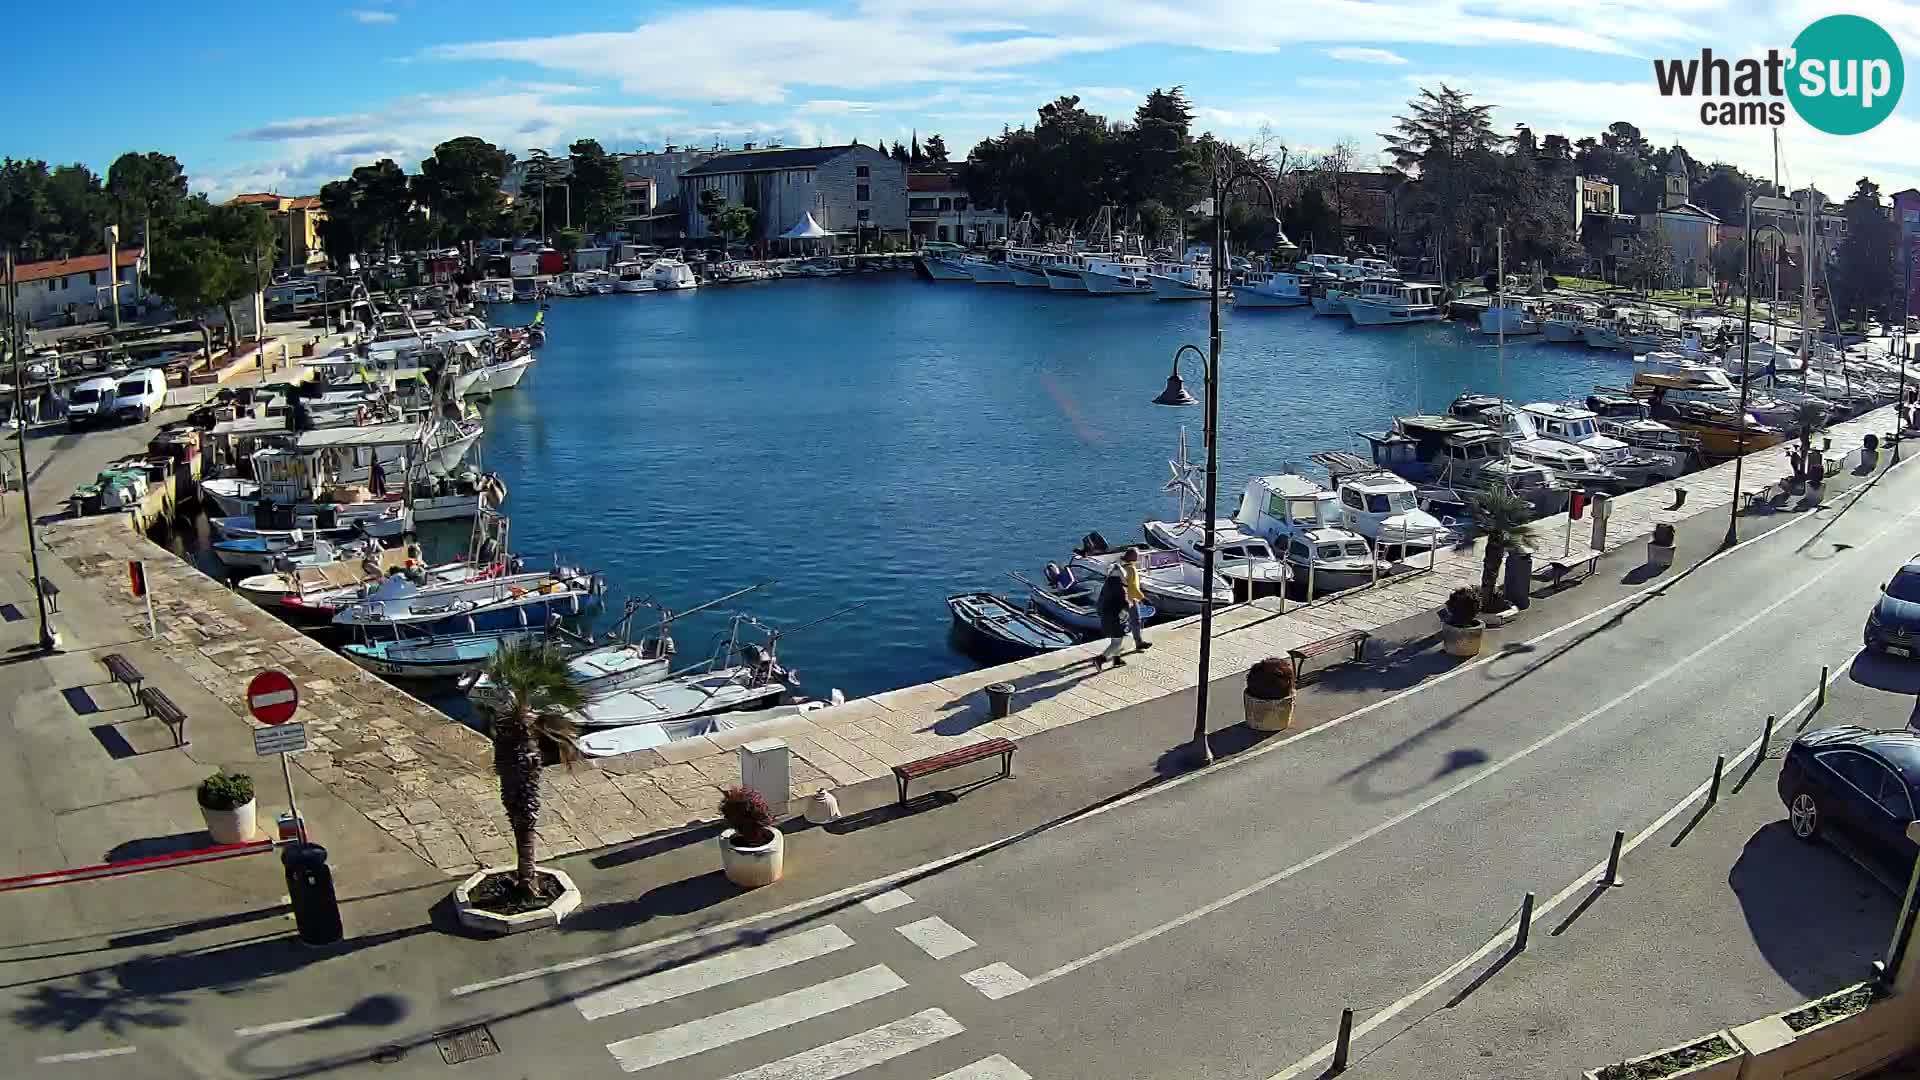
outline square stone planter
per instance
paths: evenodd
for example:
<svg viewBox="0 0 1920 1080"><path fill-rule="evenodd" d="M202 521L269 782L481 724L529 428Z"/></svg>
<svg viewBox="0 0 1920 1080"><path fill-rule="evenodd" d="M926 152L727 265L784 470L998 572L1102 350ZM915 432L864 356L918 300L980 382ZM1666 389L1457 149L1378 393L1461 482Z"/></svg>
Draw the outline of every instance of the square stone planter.
<svg viewBox="0 0 1920 1080"><path fill-rule="evenodd" d="M1910 1009L1903 1009L1899 998L1870 1002L1861 1010L1830 1017L1796 1032L1784 1019L1789 1015L1855 991L1858 986L1845 988L1805 1004L1734 1028L1731 1034L1749 1057L1743 1080L1776 1080L1788 1077L1811 1076L1816 1066L1821 1076L1842 1077L1861 1076L1907 1052L1911 1045Z"/></svg>
<svg viewBox="0 0 1920 1080"><path fill-rule="evenodd" d="M560 924L563 919L577 909L581 901L581 893L568 875L562 871L544 866L539 868L541 872L550 875L560 883L563 890L560 896L543 908L511 915L493 913L473 906L470 897L471 891L489 876L515 869L509 867L486 867L474 873L456 887L453 894L458 921L468 929L495 935L508 935Z"/></svg>

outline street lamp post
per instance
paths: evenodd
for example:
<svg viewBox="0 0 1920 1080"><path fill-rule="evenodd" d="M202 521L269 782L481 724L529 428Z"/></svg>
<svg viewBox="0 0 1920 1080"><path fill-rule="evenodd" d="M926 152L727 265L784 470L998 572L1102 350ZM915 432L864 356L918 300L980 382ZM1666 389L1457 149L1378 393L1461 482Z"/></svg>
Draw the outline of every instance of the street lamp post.
<svg viewBox="0 0 1920 1080"><path fill-rule="evenodd" d="M51 653L59 647L59 640L50 623L49 608L38 561L37 544L30 492L30 475L26 454L29 429L25 413L24 388L25 378L20 366L25 334L18 315L18 291L15 276L15 251L10 245L4 255L4 291L6 303L5 346L11 356L15 403L15 417L18 424L19 455L24 524L28 540L31 571L39 619L38 643L41 651Z"/></svg>
<svg viewBox="0 0 1920 1080"><path fill-rule="evenodd" d="M1206 453L1202 555L1203 589L1200 623L1199 672L1192 752L1196 767L1213 763L1207 724L1209 698L1217 503L1217 438L1221 341L1220 309L1228 266L1224 256L1226 199L1234 186L1244 179L1256 179L1264 191L1275 218L1277 248L1288 243L1280 223L1278 201L1271 184L1262 173L1228 155L1225 161L1215 163L1211 179L1214 223L1209 304L1209 344L1204 371L1204 442ZM1189 349L1198 355L1199 348L1185 343L1174 354L1173 369L1163 393L1153 400L1160 405L1185 406L1197 404L1181 383L1178 362Z"/></svg>
<svg viewBox="0 0 1920 1080"><path fill-rule="evenodd" d="M1754 238L1753 207L1754 193L1749 191L1745 203L1744 271L1745 297L1741 350L1741 384L1736 419L1736 453L1734 461L1733 496L1730 506L1728 526L1722 549L1731 548L1738 542L1737 528L1747 429L1747 412L1750 378L1749 368L1753 304ZM1779 235L1783 251L1787 243L1786 233L1770 222L1766 227ZM1770 340L1770 344L1776 351L1774 361L1777 365L1778 340Z"/></svg>

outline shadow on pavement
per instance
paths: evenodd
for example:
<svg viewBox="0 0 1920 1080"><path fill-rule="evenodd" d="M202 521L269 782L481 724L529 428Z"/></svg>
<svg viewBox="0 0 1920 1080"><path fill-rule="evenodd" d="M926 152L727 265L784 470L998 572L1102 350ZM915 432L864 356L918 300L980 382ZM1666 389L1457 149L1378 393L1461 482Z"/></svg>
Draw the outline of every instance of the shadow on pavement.
<svg viewBox="0 0 1920 1080"><path fill-rule="evenodd" d="M1878 957L1896 913L1886 892L1864 872L1826 844L1809 844L1795 838L1782 821L1765 825L1749 838L1728 874L1728 884L1738 900L1755 946L1773 969L1796 990L1810 999L1866 976L1870 962Z"/></svg>
<svg viewBox="0 0 1920 1080"><path fill-rule="evenodd" d="M37 986L27 993L28 1002L10 1011L11 1019L18 1025L32 1029L71 1032L94 1026L121 1037L136 1029L178 1027L185 1021L177 1010L187 1002L183 996L136 991L108 977L105 972L93 971L62 983Z"/></svg>

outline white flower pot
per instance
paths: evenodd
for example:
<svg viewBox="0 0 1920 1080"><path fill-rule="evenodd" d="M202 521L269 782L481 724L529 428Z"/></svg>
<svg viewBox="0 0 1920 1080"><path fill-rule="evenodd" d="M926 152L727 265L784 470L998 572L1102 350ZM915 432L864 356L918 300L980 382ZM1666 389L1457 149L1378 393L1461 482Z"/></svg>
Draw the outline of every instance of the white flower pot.
<svg viewBox="0 0 1920 1080"><path fill-rule="evenodd" d="M783 872L784 837L778 828L772 828L770 843L750 848L736 846L733 842L735 830L725 829L718 838L723 871L729 881L744 888L758 888L779 880Z"/></svg>
<svg viewBox="0 0 1920 1080"><path fill-rule="evenodd" d="M1465 626L1459 626L1442 622L1442 637L1444 651L1449 655L1461 658L1473 657L1480 653L1482 646L1484 623L1478 620Z"/></svg>
<svg viewBox="0 0 1920 1080"><path fill-rule="evenodd" d="M215 844L229 844L249 842L256 838L256 801L250 801L232 810L223 811L200 807L208 833Z"/></svg>
<svg viewBox="0 0 1920 1080"><path fill-rule="evenodd" d="M1243 698L1247 726L1253 730L1267 732L1285 731L1290 727L1295 701L1292 697L1277 700L1260 698L1244 693Z"/></svg>
<svg viewBox="0 0 1920 1080"><path fill-rule="evenodd" d="M1663 570L1670 567L1673 563L1675 555L1675 547L1648 542L1646 561L1648 566L1657 570Z"/></svg>

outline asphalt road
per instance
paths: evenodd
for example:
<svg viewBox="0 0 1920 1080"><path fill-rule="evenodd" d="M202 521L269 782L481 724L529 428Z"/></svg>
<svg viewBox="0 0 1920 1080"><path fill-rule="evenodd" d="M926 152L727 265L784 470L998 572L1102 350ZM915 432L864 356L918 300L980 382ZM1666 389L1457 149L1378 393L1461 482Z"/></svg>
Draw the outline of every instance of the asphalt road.
<svg viewBox="0 0 1920 1080"><path fill-rule="evenodd" d="M1756 738L1767 713L1786 715L1814 689L1821 666L1849 663L1874 589L1911 550L1920 471L1900 470L1866 493L1612 606L1402 695L1118 802L1067 825L914 880L900 893L791 925L767 937L738 933L639 945L617 965L579 956L572 937L549 938L531 951L566 967L499 976L498 961L454 966L431 935L275 970L256 980L244 951L226 956L234 976L210 982L189 960L148 962L100 992L102 1014L164 995L174 1021L122 1037L135 1051L58 1063L59 1075L445 1075L445 1056L429 1042L388 1063L366 1059L379 1046L485 1017L500 1053L460 1065L462 1076L667 1076L680 1080L820 1080L857 1073L861 1080L1277 1076L1310 1059L1332 1036L1343 1006L1366 1024L1509 926L1524 892L1549 898L1586 875L1618 828L1636 834L1705 782L1717 754L1734 755ZM109 1032L86 1044L39 1026L21 1041L34 1056L117 1046ZM1540 1074L1566 1075L1571 1063L1552 1062Z"/></svg>

